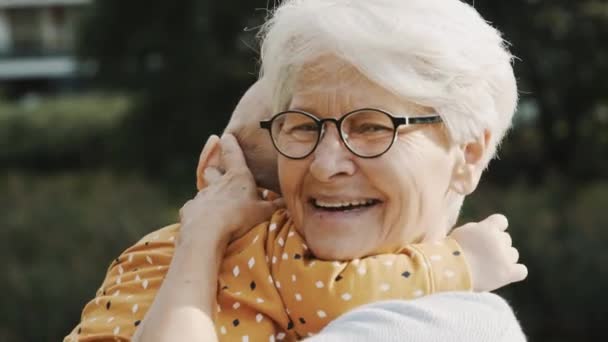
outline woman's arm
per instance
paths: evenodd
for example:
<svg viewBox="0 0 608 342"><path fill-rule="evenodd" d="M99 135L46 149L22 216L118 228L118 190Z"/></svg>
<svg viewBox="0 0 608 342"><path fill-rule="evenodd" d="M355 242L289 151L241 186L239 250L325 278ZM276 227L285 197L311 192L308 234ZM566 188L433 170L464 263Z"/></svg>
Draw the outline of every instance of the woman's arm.
<svg viewBox="0 0 608 342"><path fill-rule="evenodd" d="M212 243L222 241L222 236L216 231L210 231L205 242L180 239L176 246L176 250L166 277L152 305L145 318L136 331L132 341L170 341L175 340L198 341L212 341L217 339L212 317L212 311L215 301L218 265L223 254L221 242L214 247ZM221 222L207 222L206 227L218 227L222 226ZM182 230L194 228L182 226Z"/></svg>
<svg viewBox="0 0 608 342"><path fill-rule="evenodd" d="M277 208L276 203L261 200L257 195L256 186L236 139L229 134L221 138L221 167L225 169L224 174L210 173L215 176L207 181L208 185L195 198L184 205L181 211L181 229L169 271L150 309L135 333L132 341L210 341L217 340L214 327L212 311L215 307L218 269L228 242L233 232L243 227L250 227L269 218Z"/></svg>

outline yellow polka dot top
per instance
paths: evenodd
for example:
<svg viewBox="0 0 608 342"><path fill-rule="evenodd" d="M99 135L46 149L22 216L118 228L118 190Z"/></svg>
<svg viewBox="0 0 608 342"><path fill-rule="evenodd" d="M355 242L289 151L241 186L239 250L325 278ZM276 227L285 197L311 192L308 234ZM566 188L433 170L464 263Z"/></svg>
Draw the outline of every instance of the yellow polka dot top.
<svg viewBox="0 0 608 342"><path fill-rule="evenodd" d="M410 299L441 291L471 290L471 282L467 266L457 243L452 239L426 244L408 245L397 253L373 256L348 262L336 262L317 260L309 252L305 242L295 229L286 210L278 210L268 222L259 225L229 245L220 270L216 310L214 319L219 341L294 341L316 334L331 321L355 307L375 301L393 299ZM179 225L172 225L150 234L126 251L112 263L97 296L84 307L80 323L63 341L129 341L151 304L166 274L173 254L175 238L179 232Z"/></svg>

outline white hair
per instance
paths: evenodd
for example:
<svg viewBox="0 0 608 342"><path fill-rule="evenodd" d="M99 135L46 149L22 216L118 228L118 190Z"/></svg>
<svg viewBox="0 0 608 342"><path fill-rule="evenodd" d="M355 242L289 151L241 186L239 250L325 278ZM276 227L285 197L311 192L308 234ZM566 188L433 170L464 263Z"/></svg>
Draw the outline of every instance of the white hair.
<svg viewBox="0 0 608 342"><path fill-rule="evenodd" d="M485 21L473 7L459 0L285 0L274 11L260 32L262 40L262 62L261 75L273 88L273 110L285 110L293 96L295 79L302 68L324 56L333 56L349 64L370 80L393 94L423 106L433 108L443 119L454 143L464 143L480 137L487 128L492 134L485 161L486 165L495 153L497 146L509 128L517 104L517 88L511 63L512 58L500 33Z"/></svg>

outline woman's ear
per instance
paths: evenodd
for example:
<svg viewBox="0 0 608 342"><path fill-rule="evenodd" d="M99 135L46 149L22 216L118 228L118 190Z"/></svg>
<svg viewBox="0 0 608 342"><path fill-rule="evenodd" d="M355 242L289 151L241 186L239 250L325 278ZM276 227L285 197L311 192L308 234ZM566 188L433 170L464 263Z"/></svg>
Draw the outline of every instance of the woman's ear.
<svg viewBox="0 0 608 342"><path fill-rule="evenodd" d="M458 149L457 154L458 154L453 172L452 179L451 188L457 193L465 196L471 194L477 187L485 167L486 154L488 151L488 146L491 136L490 130L485 130L481 137L474 141L461 145Z"/></svg>
<svg viewBox="0 0 608 342"><path fill-rule="evenodd" d="M221 161L220 157L221 149L219 144L220 138L215 135L211 135L205 144L199 158L199 161L196 172L196 178L197 190L199 191L206 187L207 183L204 176L205 169L209 167L215 167L219 168Z"/></svg>

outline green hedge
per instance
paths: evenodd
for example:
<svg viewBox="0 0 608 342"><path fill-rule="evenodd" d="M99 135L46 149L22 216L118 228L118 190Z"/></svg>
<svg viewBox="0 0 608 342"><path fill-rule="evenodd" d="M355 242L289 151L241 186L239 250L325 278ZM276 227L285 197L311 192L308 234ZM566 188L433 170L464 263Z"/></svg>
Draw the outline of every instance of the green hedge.
<svg viewBox="0 0 608 342"><path fill-rule="evenodd" d="M480 188L466 203L463 216L478 220L494 212L504 213L508 217L515 246L519 249L522 261L529 267L529 277L524 282L510 286L499 292L511 300L531 341L586 341L601 340L604 335L603 326L608 318L608 292L608 273L604 270L608 262L608 216L605 211L608 200L608 182L597 182L588 184L574 185L563 179L550 179L544 186L531 186L523 183L504 189L488 186Z"/></svg>
<svg viewBox="0 0 608 342"><path fill-rule="evenodd" d="M86 174L68 174L41 177L16 174L4 174L0 176L0 274L4 275L0 287L2 302L0 309L0 341L59 341L79 319L81 310L87 299L92 297L101 283L110 261L124 249L146 233L176 220L178 208L168 204L168 196L153 184L143 181L137 177L119 178L109 173L99 172Z"/></svg>
<svg viewBox="0 0 608 342"><path fill-rule="evenodd" d="M85 302L94 295L111 260L146 233L174 221L181 203L191 194L185 194L174 200L163 190L167 185L155 184L134 176L117 176L107 172L64 174L44 177L14 173L0 175L0 273L4 275L0 288L3 298L0 314L0 341L57 341L73 327ZM606 313L608 274L603 270L608 262L608 217L605 213L605 204L608 197L608 182L600 182L576 188L557 180L534 188L524 184L503 188L485 185L467 201L462 221L482 219L495 212L505 213L510 221L510 231L524 261L531 271L526 282L511 285L501 292L513 305L531 341L586 341L601 340Z"/></svg>
<svg viewBox="0 0 608 342"><path fill-rule="evenodd" d="M120 124L130 108L132 102L127 95L89 94L87 95L67 96L25 100L19 103L0 102L0 165L4 164L13 167L41 167L46 169L99 165L111 158L116 148L116 137Z"/></svg>

